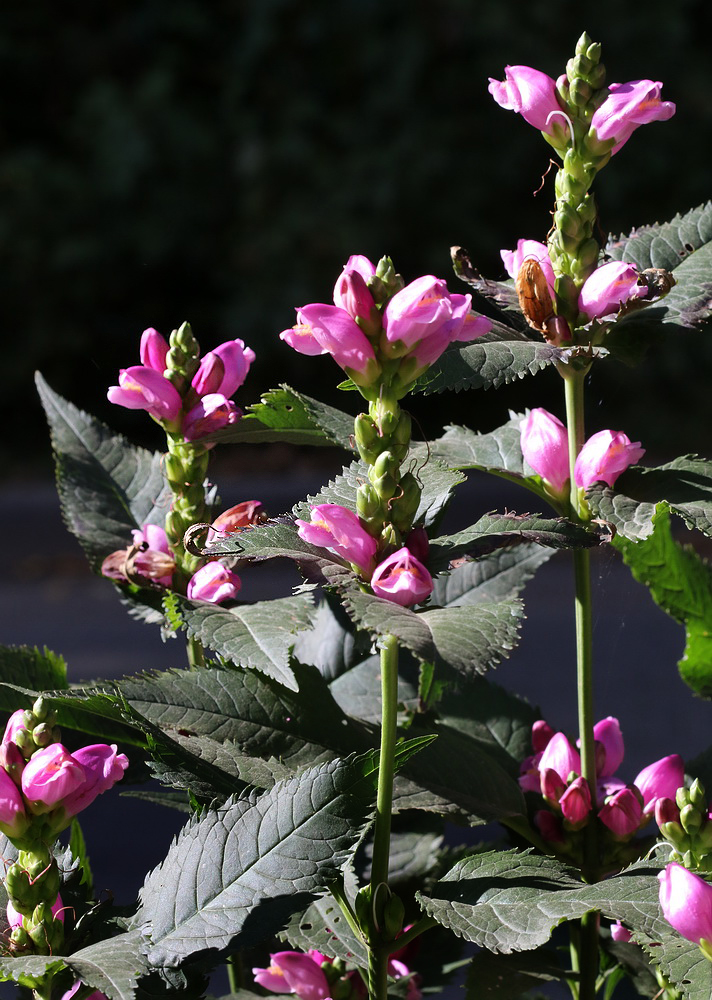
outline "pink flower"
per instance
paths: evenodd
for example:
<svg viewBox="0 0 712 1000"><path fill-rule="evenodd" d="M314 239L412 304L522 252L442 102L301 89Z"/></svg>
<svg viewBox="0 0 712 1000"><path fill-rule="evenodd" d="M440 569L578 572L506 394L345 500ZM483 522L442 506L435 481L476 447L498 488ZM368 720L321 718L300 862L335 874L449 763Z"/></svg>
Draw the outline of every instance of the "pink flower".
<svg viewBox="0 0 712 1000"><path fill-rule="evenodd" d="M581 761L579 753L572 747L564 732L558 732L551 739L543 752L539 766L541 771L552 769L564 783L568 780L569 775L573 772L577 775L581 775Z"/></svg>
<svg viewBox="0 0 712 1000"><path fill-rule="evenodd" d="M598 777L607 777L614 774L622 762L624 755L624 744L619 722L616 718L609 716L595 724L593 730L594 739L601 747L600 762L597 753L597 765L596 769Z"/></svg>
<svg viewBox="0 0 712 1000"><path fill-rule="evenodd" d="M553 112L562 112L557 96L555 79L529 66L505 66L505 81L500 81L490 78L488 90L500 107L520 113L525 120L539 130L551 134L551 116Z"/></svg>
<svg viewBox="0 0 712 1000"><path fill-rule="evenodd" d="M185 441L194 441L237 422L243 413L236 404L219 393L212 393L204 396L184 417L182 427L182 433Z"/></svg>
<svg viewBox="0 0 712 1000"><path fill-rule="evenodd" d="M580 829L587 821L591 808L591 796L588 784L583 777L578 777L569 785L561 796L558 803L568 827L573 830Z"/></svg>
<svg viewBox="0 0 712 1000"><path fill-rule="evenodd" d="M376 269L369 259L361 255L352 255L344 268L335 285L333 296L334 304L345 311L355 320L360 320L367 325L367 330L371 333L372 317L372 312L375 307L375 302L367 284L371 277L375 275Z"/></svg>
<svg viewBox="0 0 712 1000"><path fill-rule="evenodd" d="M597 481L602 481L612 488L619 475L631 465L637 462L645 453L639 442L632 443L625 433L608 430L603 430L591 436L581 450L576 460L574 477L577 486L587 488Z"/></svg>
<svg viewBox="0 0 712 1000"><path fill-rule="evenodd" d="M552 767L541 767L540 761L539 774L539 790L544 799L552 805L557 805L567 786L566 780L561 777Z"/></svg>
<svg viewBox="0 0 712 1000"><path fill-rule="evenodd" d="M634 266L621 261L611 261L598 267L585 282L579 294L579 310L587 315L590 320L616 314L625 303L632 299L644 297L648 291L646 284L640 280L640 275Z"/></svg>
<svg viewBox="0 0 712 1000"><path fill-rule="evenodd" d="M611 936L614 941L626 943L630 942L632 938L632 933L623 924L617 921L611 925L610 930Z"/></svg>
<svg viewBox="0 0 712 1000"><path fill-rule="evenodd" d="M189 599L217 603L236 598L241 588L241 581L238 575L233 572L220 562L215 560L207 563L195 572L188 583L186 592Z"/></svg>
<svg viewBox="0 0 712 1000"><path fill-rule="evenodd" d="M7 920L10 928L20 927L23 923L23 915L16 910L10 900L7 905L6 912ZM64 907L60 896L58 895L55 902L51 908L52 915L61 922L64 923Z"/></svg>
<svg viewBox="0 0 712 1000"><path fill-rule="evenodd" d="M653 813L658 799L670 799L674 800L677 790L684 785L684 764L682 759L677 753L665 757L649 765L640 772L634 780L634 784L642 794L645 814L649 815Z"/></svg>
<svg viewBox="0 0 712 1000"><path fill-rule="evenodd" d="M613 155L622 147L636 128L643 124L658 120L669 120L677 110L674 103L660 101L662 83L648 80L638 80L622 84L613 83L609 87L609 94L593 115L591 122L591 129L600 141L614 140L615 144L612 150Z"/></svg>
<svg viewBox="0 0 712 1000"><path fill-rule="evenodd" d="M171 586L173 573L175 569L175 559L171 551L164 528L158 525L145 523L140 531L135 529L131 532L135 546L147 546L141 551L137 552L133 559L132 570L138 575L157 582L161 585L167 587ZM126 579L121 566L114 567L108 563L106 572L102 564L102 574L120 579Z"/></svg>
<svg viewBox="0 0 712 1000"><path fill-rule="evenodd" d="M698 944L712 941L712 885L677 863L671 863L657 876L660 882L659 899L663 913L668 922L685 938Z"/></svg>
<svg viewBox="0 0 712 1000"><path fill-rule="evenodd" d="M63 994L61 1000L72 1000L82 985L82 982L78 979L70 989ZM109 1000L101 991L95 990L86 997L86 1000Z"/></svg>
<svg viewBox="0 0 712 1000"><path fill-rule="evenodd" d="M168 429L177 429L177 421L182 408L182 399L177 390L168 379L152 368L141 366L133 366L119 372L119 385L108 388L107 397L112 403L133 409L143 409Z"/></svg>
<svg viewBox="0 0 712 1000"><path fill-rule="evenodd" d="M327 1000L331 992L329 983L319 964L309 955L291 951L276 952L270 955L270 964L266 969L256 968L251 969L257 984L274 993L294 993L302 1000Z"/></svg>
<svg viewBox="0 0 712 1000"><path fill-rule="evenodd" d="M262 509L264 505L259 501L252 500L242 502L226 510L213 521L207 536L207 544L210 545L214 541L227 536L232 533L237 532L248 526L258 523L266 519Z"/></svg>
<svg viewBox="0 0 712 1000"><path fill-rule="evenodd" d="M639 796L636 791L628 787L624 787L608 798L598 814L600 820L607 827L619 838L629 837L639 828L643 819L643 811Z"/></svg>
<svg viewBox="0 0 712 1000"><path fill-rule="evenodd" d="M427 569L406 547L402 547L379 564L374 572L370 582L375 595L403 606L409 606L421 603L431 594L434 585L431 575Z"/></svg>
<svg viewBox="0 0 712 1000"><path fill-rule="evenodd" d="M21 731L28 731L25 722L25 711L22 709L17 709L10 717L7 723L1 743L15 742L16 735Z"/></svg>
<svg viewBox="0 0 712 1000"><path fill-rule="evenodd" d="M61 803L68 796L75 792L86 781L84 767L60 743L54 743L34 753L25 767L22 776L22 790L33 812L42 813Z"/></svg>
<svg viewBox="0 0 712 1000"><path fill-rule="evenodd" d="M169 350L169 344L161 334L153 328L149 328L143 331L140 343L140 359L143 366L154 370L163 375L166 368L166 361Z"/></svg>
<svg viewBox="0 0 712 1000"><path fill-rule="evenodd" d="M521 424L521 448L524 459L533 470L558 494L563 494L569 478L569 463L567 430L561 421L543 408L532 409Z"/></svg>
<svg viewBox="0 0 712 1000"><path fill-rule="evenodd" d="M536 753L540 753L544 751L551 739L555 735L553 728L544 720L536 720L532 726L532 733L531 737L532 743L532 747Z"/></svg>
<svg viewBox="0 0 712 1000"><path fill-rule="evenodd" d="M555 276L546 245L537 241L522 239L518 241L516 251L501 250L500 254L506 270L510 277L516 281L522 266L526 260L534 260L539 263L547 283L553 302L555 295Z"/></svg>
<svg viewBox="0 0 712 1000"><path fill-rule="evenodd" d="M0 831L9 838L20 837L24 834L29 824L29 820L26 814L24 801L16 784L4 769L0 769Z"/></svg>
<svg viewBox="0 0 712 1000"><path fill-rule="evenodd" d="M326 304L314 303L302 307L297 313L297 324L293 329L281 332L280 337L301 353L312 355L328 352L358 385L371 385L380 373L380 367L371 344L365 334L346 310Z"/></svg>
<svg viewBox="0 0 712 1000"><path fill-rule="evenodd" d="M668 797L655 798L654 813L656 824L661 828L666 824L671 822L680 823L680 810L674 800Z"/></svg>
<svg viewBox="0 0 712 1000"><path fill-rule="evenodd" d="M255 359L254 351L247 347L240 338L222 344L203 358L191 384L200 396L217 393L229 399L244 382L251 364Z"/></svg>
<svg viewBox="0 0 712 1000"><path fill-rule="evenodd" d="M95 744L81 748L72 754L73 759L80 764L84 771L84 782L74 792L70 792L62 802L67 816L74 816L93 802L97 797L122 779L124 772L128 767L129 761L125 754L118 754L116 745Z"/></svg>
<svg viewBox="0 0 712 1000"><path fill-rule="evenodd" d="M367 573L371 568L377 547L377 542L365 529L357 515L348 509L336 504L320 504L312 507L310 523L297 518L298 532L299 536L310 544L325 548Z"/></svg>

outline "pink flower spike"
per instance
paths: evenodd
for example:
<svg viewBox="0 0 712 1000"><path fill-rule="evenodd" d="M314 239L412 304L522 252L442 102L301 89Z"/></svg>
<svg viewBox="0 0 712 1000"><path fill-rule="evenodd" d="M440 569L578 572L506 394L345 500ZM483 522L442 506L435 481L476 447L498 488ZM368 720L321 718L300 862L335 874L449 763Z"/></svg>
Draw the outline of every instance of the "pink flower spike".
<svg viewBox="0 0 712 1000"><path fill-rule="evenodd" d="M541 771L548 769L554 770L561 780L567 782L569 775L573 772L579 776L581 772L581 761L579 753L572 747L564 732L558 732L551 739L543 752L539 765Z"/></svg>
<svg viewBox="0 0 712 1000"><path fill-rule="evenodd" d="M546 279L552 299L555 297L555 276L547 248L545 244L532 240L522 239L518 241L516 251L501 250L500 254L508 275L516 281L523 263L528 260L534 260L538 262Z"/></svg>
<svg viewBox="0 0 712 1000"><path fill-rule="evenodd" d="M668 120L675 114L676 108L674 103L660 101L662 83L648 80L638 80L622 84L614 83L609 86L609 94L593 115L591 122L591 129L600 141L614 140L613 154L620 150L636 128L643 124L658 120Z"/></svg>
<svg viewBox="0 0 712 1000"><path fill-rule="evenodd" d="M143 366L154 370L163 376L166 366L166 359L170 348L168 343L162 335L152 327L143 331L140 343L140 361Z"/></svg>
<svg viewBox="0 0 712 1000"><path fill-rule="evenodd" d="M619 722L616 718L609 716L594 725L593 732L594 740L600 744L603 750L601 766L597 768L598 777L607 777L614 774L622 762L624 755L624 744Z"/></svg>
<svg viewBox="0 0 712 1000"><path fill-rule="evenodd" d="M431 575L427 569L406 547L402 547L378 565L371 579L371 586L375 595L406 607L421 603L431 594L434 585Z"/></svg>
<svg viewBox="0 0 712 1000"><path fill-rule="evenodd" d="M620 474L640 459L646 453L639 442L631 442L626 433L609 430L603 430L591 436L580 451L575 464L575 482L578 487L587 488L597 481L601 481L612 487Z"/></svg>
<svg viewBox="0 0 712 1000"><path fill-rule="evenodd" d="M189 599L217 603L235 599L241 588L241 581L238 575L233 572L220 562L215 560L207 563L195 572L188 583L186 592Z"/></svg>
<svg viewBox="0 0 712 1000"><path fill-rule="evenodd" d="M682 759L677 753L665 757L649 765L640 772L634 780L634 784L642 794L645 812L648 816L654 812L656 800L663 798L675 800L677 790L684 785L684 764Z"/></svg>
<svg viewBox="0 0 712 1000"><path fill-rule="evenodd" d="M242 412L235 403L218 393L213 393L204 396L184 417L182 427L182 433L185 441L195 441L235 423L240 419Z"/></svg>
<svg viewBox="0 0 712 1000"><path fill-rule="evenodd" d="M366 573L370 572L377 549L377 542L364 528L358 516L347 508L334 504L322 504L311 507L311 518L309 522L297 519L298 533L301 538L310 544L325 548L344 560L357 566Z"/></svg>
<svg viewBox="0 0 712 1000"><path fill-rule="evenodd" d="M521 424L521 450L525 461L552 489L556 494L563 495L569 476L569 463L567 430L561 421L543 408L532 409Z"/></svg>
<svg viewBox="0 0 712 1000"><path fill-rule="evenodd" d="M101 794L109 789L121 779L129 763L127 755L117 753L117 745L96 744L84 747L74 752L73 757L85 770L85 782L66 797L62 802L67 816L73 816L88 806Z"/></svg>
<svg viewBox="0 0 712 1000"><path fill-rule="evenodd" d="M168 429L176 429L177 420L182 408L182 399L177 390L168 379L154 369L142 366L133 366L120 372L118 386L113 386L108 389L107 396L110 402L132 409L143 409Z"/></svg>
<svg viewBox="0 0 712 1000"><path fill-rule="evenodd" d="M551 112L561 112L561 107L557 98L555 80L544 73L530 67L517 65L505 67L505 81L500 81L490 78L488 90L498 104L505 109L520 113L525 120L536 128L549 134L551 133Z"/></svg>
<svg viewBox="0 0 712 1000"><path fill-rule="evenodd" d="M575 830L580 829L587 821L591 808L591 796L588 784L583 777L578 777L569 785L559 800L559 805L568 829Z"/></svg>
<svg viewBox="0 0 712 1000"><path fill-rule="evenodd" d="M660 882L659 899L663 913L668 922L685 938L698 944L702 941L712 941L712 886L706 881L677 863L671 863L657 876Z"/></svg>
<svg viewBox="0 0 712 1000"><path fill-rule="evenodd" d="M580 311L585 313L591 320L617 314L623 305L632 299L644 297L648 292L647 285L641 281L639 272L631 265L621 261L611 261L600 266L588 277L580 291L578 305Z"/></svg>
<svg viewBox="0 0 712 1000"><path fill-rule="evenodd" d="M640 799L634 790L629 787L625 787L608 798L598 814L599 818L603 824L611 830L616 837L627 838L637 831L643 820L643 813Z"/></svg>
<svg viewBox="0 0 712 1000"><path fill-rule="evenodd" d="M0 769L0 831L9 838L20 837L25 833L29 824L29 820L27 816L23 799L17 786L10 776L4 769Z"/></svg>
<svg viewBox="0 0 712 1000"><path fill-rule="evenodd" d="M74 793L86 780L85 768L60 743L54 743L34 753L25 767L22 776L22 789L32 812L38 814L46 812Z"/></svg>

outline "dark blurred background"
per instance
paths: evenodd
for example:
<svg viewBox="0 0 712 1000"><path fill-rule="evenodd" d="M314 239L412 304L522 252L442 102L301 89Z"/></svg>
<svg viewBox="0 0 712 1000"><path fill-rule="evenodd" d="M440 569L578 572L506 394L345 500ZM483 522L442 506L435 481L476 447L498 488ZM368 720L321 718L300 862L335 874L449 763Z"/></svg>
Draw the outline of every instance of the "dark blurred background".
<svg viewBox="0 0 712 1000"><path fill-rule="evenodd" d="M120 368L137 362L139 333L150 324L166 334L187 318L206 351L227 338L242 337L259 355L239 402L247 403L281 380L335 403L339 373L329 359L302 359L279 341L276 334L293 323L293 307L309 301L329 301L334 281L350 253L390 254L407 280L432 271L464 290L450 273L449 246L462 244L485 275L504 277L498 251L525 237L543 239L549 226L554 174L535 198L550 149L524 120L497 107L486 91L488 77L502 78L505 64L527 63L557 77L583 29L602 44L610 82L645 77L664 81L663 97L678 103L671 122L642 127L596 181L603 230L618 234L698 205L710 196L709 150L712 127L711 8L705 0L632 4L603 0L588 7L565 0L529 3L512 0L132 0L31 0L7 0L0 6L0 296L3 336L4 468L20 476L49 470L49 446L31 378L39 367L55 389L123 431L159 448L161 435L144 415L110 407L104 395ZM708 337L693 333L668 342L649 356L639 377L646 393L628 389L633 373L615 364L596 374L590 406L605 405L609 420L665 457L679 451L679 434L693 435L689 448L705 451L710 394L689 392L712 358ZM469 393L447 400L448 417L487 430L506 419L507 408L546 403L561 410L557 376L549 373L495 394ZM415 407L428 432L444 423L442 400Z"/></svg>

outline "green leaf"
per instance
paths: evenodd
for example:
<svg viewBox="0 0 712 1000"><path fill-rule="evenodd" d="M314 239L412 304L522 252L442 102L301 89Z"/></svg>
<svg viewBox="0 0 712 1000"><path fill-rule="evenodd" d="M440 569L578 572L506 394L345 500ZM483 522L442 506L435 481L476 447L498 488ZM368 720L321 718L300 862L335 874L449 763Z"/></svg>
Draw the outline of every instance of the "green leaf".
<svg viewBox="0 0 712 1000"><path fill-rule="evenodd" d="M512 413L509 421L490 433L480 433L463 426L449 425L445 428L445 433L439 438L430 443L429 448L432 455L449 467L464 469L473 468L510 473L518 480L532 472L527 465L526 470L521 449L521 423L525 415Z"/></svg>
<svg viewBox="0 0 712 1000"><path fill-rule="evenodd" d="M44 647L42 651L34 647L21 646L17 647L0 646L0 675L4 684L40 691L67 688L67 667L63 658ZM15 692L12 687L0 686L0 710L12 712L19 708L31 708L31 704L22 698L21 694Z"/></svg>
<svg viewBox="0 0 712 1000"><path fill-rule="evenodd" d="M508 331L506 340L498 339L504 334L490 333L465 346L451 346L416 383L415 390L428 394L449 390L498 388L531 374L536 374L550 365L567 362L567 353L561 349L551 346L542 341L526 339L514 339L513 331Z"/></svg>
<svg viewBox="0 0 712 1000"><path fill-rule="evenodd" d="M315 900L304 910L292 916L281 935L294 948L306 951L315 949L331 957L338 958L363 968L368 968L368 952L365 943L352 932L338 904L331 895L327 894Z"/></svg>
<svg viewBox="0 0 712 1000"><path fill-rule="evenodd" d="M671 462L656 468L631 467L616 480L615 489L598 482L588 490L586 496L594 516L611 523L619 535L634 541L648 537L652 533L656 505L665 501L671 510L682 518L688 527L696 529L712 538L712 462L695 456L681 456Z"/></svg>
<svg viewBox="0 0 712 1000"><path fill-rule="evenodd" d="M658 964L665 978L682 993L684 1000L708 1000L712 993L712 963L704 957L697 945L683 938L668 925L652 936L641 933L634 934L634 940L638 941L653 961Z"/></svg>
<svg viewBox="0 0 712 1000"><path fill-rule="evenodd" d="M368 657L332 681L329 686L332 696L345 712L379 726L381 719L381 672L380 653ZM397 698L399 706L404 706L406 710L415 711L418 706L418 664L407 650L401 649L399 653Z"/></svg>
<svg viewBox="0 0 712 1000"><path fill-rule="evenodd" d="M506 955L497 955L487 951L482 951L473 957L469 967L466 985L466 1000L516 1000L526 992L549 982L561 980L564 974L553 953L542 950L534 952L514 953Z"/></svg>
<svg viewBox="0 0 712 1000"><path fill-rule="evenodd" d="M469 605L495 602L499 600L517 596L539 567L553 555L553 549L530 543L522 543L513 548L501 548L485 555L475 561L467 561L435 579L431 602L447 607L458 605Z"/></svg>
<svg viewBox="0 0 712 1000"><path fill-rule="evenodd" d="M275 933L292 913L304 905L306 895L323 891L330 880L335 879L366 824L375 791L374 764L371 756L342 761L336 760L309 769L276 785L262 795L229 800L222 808L207 810L182 830L161 866L149 875L141 891L141 917L149 961L153 964L174 966L195 953L209 949L224 950L233 940L242 949Z"/></svg>
<svg viewBox="0 0 712 1000"><path fill-rule="evenodd" d="M229 608L172 595L172 599L180 608L181 618L189 636L198 638L203 646L217 653L220 657L237 665L257 670L273 678L292 690L296 690L296 681L289 665L290 652L295 643L296 631L309 627L313 611L311 595L301 595Z"/></svg>
<svg viewBox="0 0 712 1000"><path fill-rule="evenodd" d="M57 973L66 967L65 959L55 956L26 955L19 957L0 956L0 981L13 981L30 989L41 983L43 977L50 973Z"/></svg>
<svg viewBox="0 0 712 1000"><path fill-rule="evenodd" d="M82 829L79 821L75 815L71 821L69 846L71 855L78 860L81 870L81 884L86 886L87 895L92 898L93 892L93 880L90 862Z"/></svg>
<svg viewBox="0 0 712 1000"><path fill-rule="evenodd" d="M712 567L690 547L679 544L672 536L669 509L665 503L657 504L652 520L653 531L645 540L633 542L620 535L614 544L621 552L635 579L647 586L655 602L669 615L684 626L686 631L686 642L684 654L678 665L683 680L699 695L712 698Z"/></svg>
<svg viewBox="0 0 712 1000"><path fill-rule="evenodd" d="M50 427L57 474L57 482L63 516L68 528L78 539L95 570L107 554L127 546L131 539L131 530L148 522L163 524L169 503L169 491L165 485L161 466L162 456L134 446L93 417L83 412L51 390L38 373L37 385Z"/></svg>
<svg viewBox="0 0 712 1000"><path fill-rule="evenodd" d="M299 662L315 666L326 680L330 681L352 670L369 652L371 645L370 639L364 634L357 631L334 594L327 591L323 595L314 615L311 629L299 632L294 643L293 655Z"/></svg>
<svg viewBox="0 0 712 1000"><path fill-rule="evenodd" d="M138 979L149 971L147 963L140 950L141 938L139 930L132 930L114 937L97 942L74 953L65 960L67 964L84 983L102 992L111 1000L134 1000Z"/></svg>
<svg viewBox="0 0 712 1000"><path fill-rule="evenodd" d="M238 442L259 444L273 442L332 446L337 445L353 451L351 439L354 431L354 417L298 392L287 385L282 384L279 389L272 390L263 395L260 402L249 406L249 412L233 425L210 436L209 440L230 443Z"/></svg>

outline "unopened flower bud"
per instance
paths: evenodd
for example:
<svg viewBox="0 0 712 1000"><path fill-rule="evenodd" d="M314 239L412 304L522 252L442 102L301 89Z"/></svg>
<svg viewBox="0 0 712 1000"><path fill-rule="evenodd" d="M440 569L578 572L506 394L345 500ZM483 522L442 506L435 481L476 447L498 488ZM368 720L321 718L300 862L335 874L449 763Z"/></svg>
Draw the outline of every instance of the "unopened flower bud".
<svg viewBox="0 0 712 1000"><path fill-rule="evenodd" d="M690 802L699 810L704 810L707 804L705 788L700 781L699 778L695 778L689 788Z"/></svg>
<svg viewBox="0 0 712 1000"><path fill-rule="evenodd" d="M394 471L398 466L391 451L384 451L379 456L369 471L369 477L376 489L379 495L383 499L391 499L394 495L398 485L397 480L394 475Z"/></svg>
<svg viewBox="0 0 712 1000"><path fill-rule="evenodd" d="M385 905L383 915L386 940L394 940L402 930L405 913L404 905L399 896L395 894L391 894Z"/></svg>
<svg viewBox="0 0 712 1000"><path fill-rule="evenodd" d="M354 427L354 434L357 450L366 463L373 464L386 445L386 441L379 433L375 423L370 416L365 413L361 413L355 418Z"/></svg>
<svg viewBox="0 0 712 1000"><path fill-rule="evenodd" d="M680 811L675 802L668 797L661 797L656 800L654 810L656 822L660 828L665 824L673 822L679 822L680 816Z"/></svg>
<svg viewBox="0 0 712 1000"><path fill-rule="evenodd" d="M38 722L44 722L52 704L43 696L39 696L35 701L32 708L32 712Z"/></svg>
<svg viewBox="0 0 712 1000"><path fill-rule="evenodd" d="M691 802L680 810L680 824L687 834L694 834L699 830L702 824L702 818L699 812Z"/></svg>
<svg viewBox="0 0 712 1000"><path fill-rule="evenodd" d="M690 804L691 800L690 799L689 788L682 786L675 791L675 801L679 809L681 810Z"/></svg>
<svg viewBox="0 0 712 1000"><path fill-rule="evenodd" d="M33 737L35 744L39 747L47 747L52 741L52 727L45 724L47 723L41 723L33 730Z"/></svg>
<svg viewBox="0 0 712 1000"><path fill-rule="evenodd" d="M409 530L417 512L422 491L419 483L412 473L405 473L400 480L398 492L391 502L391 517L393 522L402 533Z"/></svg>
<svg viewBox="0 0 712 1000"><path fill-rule="evenodd" d="M366 524L370 524L375 517L381 513L382 509L382 502L378 494L373 486L370 482L365 482L360 485L357 491L357 511L358 515Z"/></svg>

